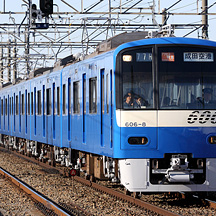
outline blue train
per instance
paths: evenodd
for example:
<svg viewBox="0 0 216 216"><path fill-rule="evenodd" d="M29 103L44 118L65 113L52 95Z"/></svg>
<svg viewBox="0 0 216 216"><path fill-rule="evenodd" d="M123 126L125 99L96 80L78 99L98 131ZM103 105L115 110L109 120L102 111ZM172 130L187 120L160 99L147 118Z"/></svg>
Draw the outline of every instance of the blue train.
<svg viewBox="0 0 216 216"><path fill-rule="evenodd" d="M216 43L206 40L172 37L164 37L139 40L128 42L104 52L92 54L83 60L74 59L71 63L46 71L27 80L22 80L13 85L4 85L0 91L0 139L2 144L52 163L58 162L67 166L72 166L84 172L87 177L120 181L128 191L134 192L215 191L216 189L216 76Z"/></svg>

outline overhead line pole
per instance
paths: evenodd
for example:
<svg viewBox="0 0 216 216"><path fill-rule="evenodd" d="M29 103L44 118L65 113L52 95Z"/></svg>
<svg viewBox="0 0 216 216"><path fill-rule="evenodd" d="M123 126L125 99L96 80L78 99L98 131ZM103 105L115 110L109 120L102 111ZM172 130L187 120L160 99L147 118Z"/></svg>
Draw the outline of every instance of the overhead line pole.
<svg viewBox="0 0 216 216"><path fill-rule="evenodd" d="M202 32L202 38L204 39L208 39L208 13L207 15L208 11L208 0L202 0L202 12L203 10L202 17L202 25L203 23Z"/></svg>

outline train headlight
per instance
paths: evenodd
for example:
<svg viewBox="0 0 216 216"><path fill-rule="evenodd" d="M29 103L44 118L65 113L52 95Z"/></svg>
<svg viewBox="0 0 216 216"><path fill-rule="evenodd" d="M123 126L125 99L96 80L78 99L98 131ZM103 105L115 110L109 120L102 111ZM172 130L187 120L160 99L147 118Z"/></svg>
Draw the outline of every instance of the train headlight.
<svg viewBox="0 0 216 216"><path fill-rule="evenodd" d="M144 145L148 143L148 141L147 137L131 137L128 139L128 143L132 145Z"/></svg>
<svg viewBox="0 0 216 216"><path fill-rule="evenodd" d="M132 60L132 55L123 55L123 61L126 62L131 62Z"/></svg>
<svg viewBox="0 0 216 216"><path fill-rule="evenodd" d="M216 136L211 136L208 138L208 142L211 144L216 144Z"/></svg>

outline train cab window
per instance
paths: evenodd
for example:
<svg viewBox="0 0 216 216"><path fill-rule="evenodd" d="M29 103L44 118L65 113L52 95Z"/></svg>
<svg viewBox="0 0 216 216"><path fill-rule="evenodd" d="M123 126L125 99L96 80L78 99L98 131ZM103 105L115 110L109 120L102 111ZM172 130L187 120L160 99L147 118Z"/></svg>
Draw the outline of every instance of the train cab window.
<svg viewBox="0 0 216 216"><path fill-rule="evenodd" d="M73 112L76 114L80 113L80 87L79 82L74 82L73 85Z"/></svg>
<svg viewBox="0 0 216 216"><path fill-rule="evenodd" d="M63 105L62 103L63 107L61 108L63 108L62 112L64 113L62 114L66 114L66 86L67 85L63 84L63 93L62 91L63 97Z"/></svg>
<svg viewBox="0 0 216 216"><path fill-rule="evenodd" d="M5 99L5 115L9 114L8 113L8 102L6 97Z"/></svg>
<svg viewBox="0 0 216 216"><path fill-rule="evenodd" d="M57 87L57 115L60 115L60 89L61 88Z"/></svg>
<svg viewBox="0 0 216 216"><path fill-rule="evenodd" d="M120 78L123 86L120 85L116 88L121 88L118 90L118 94L122 92L122 94L117 102L117 106L126 109L153 109L153 84L152 61L152 48L141 48L133 50L128 50L123 53L119 59L121 62L121 67Z"/></svg>
<svg viewBox="0 0 216 216"><path fill-rule="evenodd" d="M37 102L38 106L38 115L41 115L42 113L41 99L41 90L38 90L37 93L37 100L38 104Z"/></svg>
<svg viewBox="0 0 216 216"><path fill-rule="evenodd" d="M47 110L47 115L51 115L51 88L47 88L49 89L46 89L46 96Z"/></svg>
<svg viewBox="0 0 216 216"><path fill-rule="evenodd" d="M22 115L26 114L25 113L25 107L24 98L24 94L22 94L22 110L21 108L22 112Z"/></svg>
<svg viewBox="0 0 216 216"><path fill-rule="evenodd" d="M97 79L96 77L94 78L89 79L89 113L97 113Z"/></svg>
<svg viewBox="0 0 216 216"><path fill-rule="evenodd" d="M16 97L16 115L19 115L19 99L17 94Z"/></svg>

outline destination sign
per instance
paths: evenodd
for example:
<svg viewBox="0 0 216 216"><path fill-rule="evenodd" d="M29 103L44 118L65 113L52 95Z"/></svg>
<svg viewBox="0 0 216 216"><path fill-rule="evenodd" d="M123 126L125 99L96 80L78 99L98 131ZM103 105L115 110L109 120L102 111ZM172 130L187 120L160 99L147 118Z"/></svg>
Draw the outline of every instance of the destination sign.
<svg viewBox="0 0 216 216"><path fill-rule="evenodd" d="M189 62L213 62L214 60L214 56L212 52L184 52L184 61Z"/></svg>
<svg viewBox="0 0 216 216"><path fill-rule="evenodd" d="M136 61L139 62L151 62L152 60L152 53L136 53Z"/></svg>

